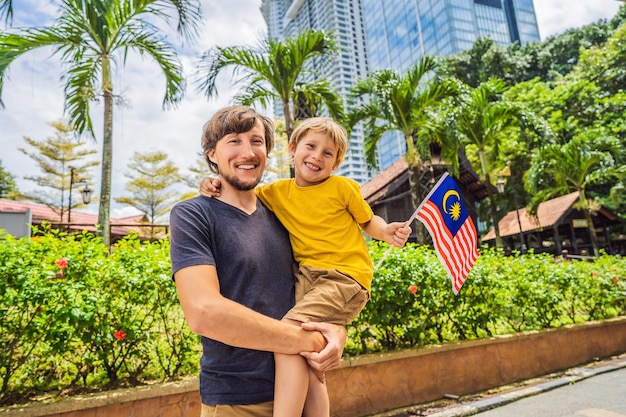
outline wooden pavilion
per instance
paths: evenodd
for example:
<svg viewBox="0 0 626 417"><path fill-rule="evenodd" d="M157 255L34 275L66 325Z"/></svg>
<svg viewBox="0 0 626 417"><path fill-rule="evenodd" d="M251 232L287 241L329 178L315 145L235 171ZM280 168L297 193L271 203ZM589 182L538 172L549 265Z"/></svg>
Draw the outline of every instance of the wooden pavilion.
<svg viewBox="0 0 626 417"><path fill-rule="evenodd" d="M578 191L546 201L539 205L536 216L530 216L528 208L521 208L517 211L512 211L506 214L498 223L501 236L505 245L505 250L522 250L521 243L522 237L527 249L533 249L535 253L548 252L559 256L566 250L568 255L581 256L593 256L593 251L588 224L582 211L573 207L579 196ZM610 254L624 253L624 242L618 238L611 239L612 228L617 232L622 225L622 221L616 214L603 207L592 215L593 222L597 236L599 250L603 249ZM482 243L495 244L495 232L492 228L482 239Z"/></svg>
<svg viewBox="0 0 626 417"><path fill-rule="evenodd" d="M370 205L375 213L389 222L398 221L406 221L413 213L415 209L412 202L408 174L408 164L403 156L361 187L362 196ZM460 154L459 159L460 165L459 176L454 178L458 185L466 208L473 221L477 225L476 203L488 196L487 188L481 181L464 155ZM433 178L437 179L447 171L447 164L434 154L430 163ZM416 241L415 226L414 231L409 240Z"/></svg>

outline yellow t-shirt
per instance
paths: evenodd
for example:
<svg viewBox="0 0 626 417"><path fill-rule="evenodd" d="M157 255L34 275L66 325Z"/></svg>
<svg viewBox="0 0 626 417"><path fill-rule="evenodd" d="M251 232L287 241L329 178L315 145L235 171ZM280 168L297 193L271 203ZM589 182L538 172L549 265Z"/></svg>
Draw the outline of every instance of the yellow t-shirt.
<svg viewBox="0 0 626 417"><path fill-rule="evenodd" d="M325 182L316 185L304 187L296 186L295 179L279 180L269 185L257 187L256 194L267 207L274 212L289 233L295 260L300 264L326 269L336 269L350 276L370 292L373 273L373 267L366 243L361 231L359 224L368 222L373 216L373 211L362 197L359 184L353 180L340 176L330 176Z"/></svg>

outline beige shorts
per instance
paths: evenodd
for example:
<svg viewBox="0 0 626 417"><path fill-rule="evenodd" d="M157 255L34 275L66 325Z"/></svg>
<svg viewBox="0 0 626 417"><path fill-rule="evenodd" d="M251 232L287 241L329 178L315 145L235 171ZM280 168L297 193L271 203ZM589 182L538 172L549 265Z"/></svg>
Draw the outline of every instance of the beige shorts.
<svg viewBox="0 0 626 417"><path fill-rule="evenodd" d="M300 265L295 275L296 281L295 287L296 305L286 314L284 318L302 322L322 322L343 325L352 322L366 305L370 297L368 291L351 277L334 269L321 269Z"/></svg>
<svg viewBox="0 0 626 417"><path fill-rule="evenodd" d="M208 405L202 404L201 409L201 417L272 417L273 411L273 401L249 405Z"/></svg>

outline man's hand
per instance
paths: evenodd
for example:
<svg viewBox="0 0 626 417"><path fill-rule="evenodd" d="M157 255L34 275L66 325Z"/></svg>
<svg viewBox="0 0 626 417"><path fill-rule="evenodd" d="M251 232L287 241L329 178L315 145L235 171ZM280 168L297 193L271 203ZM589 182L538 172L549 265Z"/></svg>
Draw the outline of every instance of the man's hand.
<svg viewBox="0 0 626 417"><path fill-rule="evenodd" d="M319 331L324 337L327 343L323 350L319 352L302 352L301 355L306 358L310 366L320 381L325 382L325 377L324 372L333 368L337 367L340 363L347 337L345 328L343 326L325 323L302 323L302 328L309 331Z"/></svg>
<svg viewBox="0 0 626 417"><path fill-rule="evenodd" d="M218 178L204 177L201 182L199 189L200 194L204 196L212 198L215 197L219 197L220 195L221 182Z"/></svg>

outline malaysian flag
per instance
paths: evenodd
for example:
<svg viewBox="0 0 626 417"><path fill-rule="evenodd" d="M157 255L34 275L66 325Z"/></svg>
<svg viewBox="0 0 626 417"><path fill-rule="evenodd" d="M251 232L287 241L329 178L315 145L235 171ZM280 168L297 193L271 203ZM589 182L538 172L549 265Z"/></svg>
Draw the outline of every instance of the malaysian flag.
<svg viewBox="0 0 626 417"><path fill-rule="evenodd" d="M411 218L416 218L422 222L432 237L437 256L445 268L451 278L453 292L457 295L478 257L477 244L477 233L472 220L463 204L458 186L446 172L422 202Z"/></svg>

